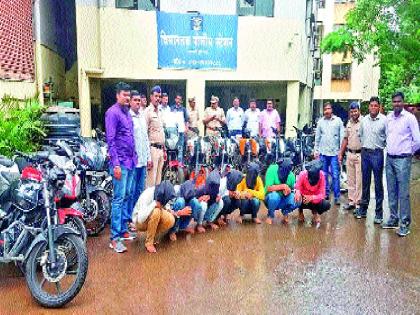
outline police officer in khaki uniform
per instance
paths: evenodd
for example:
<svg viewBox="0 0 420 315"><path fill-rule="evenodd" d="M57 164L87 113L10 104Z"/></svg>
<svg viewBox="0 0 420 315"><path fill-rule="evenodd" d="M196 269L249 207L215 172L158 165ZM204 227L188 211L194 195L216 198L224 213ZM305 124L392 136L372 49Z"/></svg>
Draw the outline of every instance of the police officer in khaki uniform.
<svg viewBox="0 0 420 315"><path fill-rule="evenodd" d="M150 144L150 151L152 163L152 167L148 170L147 179L147 187L156 186L154 185L160 184L162 176L162 172L164 161L164 148L165 138L162 119L161 114L158 107L160 102L161 90L160 86L156 86L152 88L150 96L150 105L146 108L145 113L147 128L148 135Z"/></svg>
<svg viewBox="0 0 420 315"><path fill-rule="evenodd" d="M210 101L211 105L205 109L203 122L206 127L206 136L220 136L220 132L217 130L225 124L225 115L223 109L219 107L219 98L216 96L212 96Z"/></svg>
<svg viewBox="0 0 420 315"><path fill-rule="evenodd" d="M362 183L361 160L361 143L359 135L360 123L360 105L356 102L352 102L350 105L350 119L347 124L344 138L339 155L340 164L347 148L347 162L346 162L348 186L348 204L343 208L346 210L353 210L357 207L359 207L362 193Z"/></svg>

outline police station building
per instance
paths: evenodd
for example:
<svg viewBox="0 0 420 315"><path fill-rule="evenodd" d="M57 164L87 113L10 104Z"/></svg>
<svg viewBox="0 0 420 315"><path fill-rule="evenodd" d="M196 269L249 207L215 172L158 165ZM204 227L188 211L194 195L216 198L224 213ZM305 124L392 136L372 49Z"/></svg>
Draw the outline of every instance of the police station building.
<svg viewBox="0 0 420 315"><path fill-rule="evenodd" d="M88 136L92 128L103 125L103 116L107 108L115 102L114 85L119 81L124 81L148 96L151 86L159 84L168 95L171 105L177 91L184 95L184 105L189 97L195 96L197 107L201 112L208 106L211 95L217 95L225 111L231 106L233 97L238 96L243 107L247 109L249 98L256 98L258 106L263 107L267 98L274 98L288 135L294 135L293 126L301 126L312 120L313 59L317 45L315 37L317 4L315 0L60 0L33 0L33 13L36 80L18 85L12 82L0 84L11 92L14 88L17 94L27 91L41 91L47 81L53 81L57 99L70 100L80 109L82 134Z"/></svg>

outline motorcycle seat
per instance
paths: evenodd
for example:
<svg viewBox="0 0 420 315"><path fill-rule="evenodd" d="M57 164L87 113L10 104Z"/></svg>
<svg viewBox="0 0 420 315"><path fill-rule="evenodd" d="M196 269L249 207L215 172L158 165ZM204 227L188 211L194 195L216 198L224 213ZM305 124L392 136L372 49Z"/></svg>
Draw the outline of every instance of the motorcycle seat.
<svg viewBox="0 0 420 315"><path fill-rule="evenodd" d="M4 157L0 157L0 165L1 165L8 168L13 166L14 164L14 162L13 161L9 159Z"/></svg>

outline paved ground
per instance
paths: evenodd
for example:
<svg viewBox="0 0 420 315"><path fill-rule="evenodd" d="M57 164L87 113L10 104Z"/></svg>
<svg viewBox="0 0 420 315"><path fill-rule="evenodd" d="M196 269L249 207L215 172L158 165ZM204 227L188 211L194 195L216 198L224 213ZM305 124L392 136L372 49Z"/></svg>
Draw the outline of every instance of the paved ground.
<svg viewBox="0 0 420 315"><path fill-rule="evenodd" d="M128 253L121 255L113 254L108 248L108 234L93 238L88 241L90 263L87 281L79 296L64 309L53 313L93 314L99 313L112 314L132 313L143 314L218 314L222 313L235 314L364 314L368 313L387 314L420 314L420 180L413 180L411 187L413 214L412 233L405 239L399 238L394 231L382 230L373 225L373 208L366 220L355 220L352 215L336 207L324 215L321 229L316 229L308 223L299 225L295 216L288 227L278 223L272 226L245 224L241 226L234 224L220 231L180 238L175 245L163 240L156 255L146 254L143 245L143 238L130 244ZM37 306L31 299L25 283L12 266L0 268L0 314L52 313ZM412 175L420 176L420 163L417 163ZM265 217L266 211L261 211L261 217Z"/></svg>

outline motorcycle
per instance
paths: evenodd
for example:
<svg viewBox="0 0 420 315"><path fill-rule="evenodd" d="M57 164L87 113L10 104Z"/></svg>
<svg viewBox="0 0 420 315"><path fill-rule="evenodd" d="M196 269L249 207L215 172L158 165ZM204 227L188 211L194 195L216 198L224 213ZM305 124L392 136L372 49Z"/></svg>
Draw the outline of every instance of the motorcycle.
<svg viewBox="0 0 420 315"><path fill-rule="evenodd" d="M194 138L187 141L187 154L186 158L188 162L189 170L189 179L194 181L196 187L198 187L205 183L208 173L208 165L205 161L208 153L204 152L208 149L208 142L205 142L202 137L198 136Z"/></svg>
<svg viewBox="0 0 420 315"><path fill-rule="evenodd" d="M71 195L66 195L60 201L60 207L77 209L83 213L83 220L87 235L97 235L104 229L110 215L111 202L102 185L108 177L108 173L104 170L106 162L106 155L96 141L92 139L80 138L79 151L75 153L68 143L59 141L55 144L64 151L69 163L74 166L74 171L71 177L67 182L68 186L71 187ZM65 167L62 164L58 167Z"/></svg>
<svg viewBox="0 0 420 315"><path fill-rule="evenodd" d="M24 272L26 281L31 294L37 303L43 306L54 308L61 307L70 302L80 291L85 281L88 269L88 260L86 247L78 232L66 225L59 224L59 215L54 200L56 196L63 193L64 183L66 174L49 160L49 152L40 152L35 155L24 157L34 165L25 167L16 187L9 180L8 185L2 185L7 188L0 193L1 209L3 209L0 218L0 263L16 263ZM45 218L45 224L39 224L39 218Z"/></svg>
<svg viewBox="0 0 420 315"><path fill-rule="evenodd" d="M165 128L165 140L166 154L166 158L163 169L163 180L168 180L174 185L178 184L182 184L185 180L184 167L178 160L178 148L177 148L179 137L177 127L173 128Z"/></svg>

